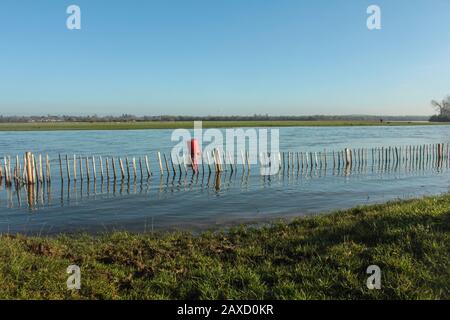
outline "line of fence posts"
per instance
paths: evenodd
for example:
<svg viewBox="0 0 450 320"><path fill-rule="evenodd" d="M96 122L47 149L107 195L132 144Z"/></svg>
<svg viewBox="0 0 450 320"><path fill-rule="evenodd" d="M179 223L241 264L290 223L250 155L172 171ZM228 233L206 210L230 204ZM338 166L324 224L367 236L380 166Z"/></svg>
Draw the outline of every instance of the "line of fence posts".
<svg viewBox="0 0 450 320"><path fill-rule="evenodd" d="M450 164L450 151L449 144L440 143L438 144L430 144L365 148L345 148L341 150L328 152L324 150L319 152L279 152L272 158L270 153L262 153L258 154L260 167L272 165L272 161L278 162L278 172L283 173L287 171L308 169L327 169L330 162L333 169L367 166L370 160L372 167L376 166L383 167L403 165L410 168L423 167L428 165L441 166L445 163ZM119 177L123 180L134 178L150 178L153 174L148 156L138 157L139 171L138 175L136 157L132 157L131 164L127 155L125 159L125 167L121 157L115 158L111 156L104 157L89 156L65 155L65 170L63 170L63 157L58 153L59 172L61 181L84 180L91 181L91 173L94 182L97 178L97 161L99 165L101 181L105 180L105 171L107 180L117 180L116 161L119 165L120 173ZM26 151L23 157L23 167L18 154L15 158L15 163L12 164L10 156L4 156L0 161L0 184L3 179L6 186L19 185L51 184L51 161L47 153L44 160L41 153L36 156L31 152ZM207 162L208 173L214 172L219 173L229 170L234 173L238 169L233 156L216 148L211 151L200 155L203 173L206 169L203 162ZM170 155L171 171L169 167L169 162L165 153L157 151L155 160L161 176L172 173L177 176L176 159L179 174L188 173L188 166L192 166L193 158L183 156L174 158ZM240 150L242 172L250 172L251 168L250 150ZM77 170L77 158L79 166Z"/></svg>
<svg viewBox="0 0 450 320"><path fill-rule="evenodd" d="M385 167L392 165L398 166L401 164L411 167L418 167L432 164L439 167L446 163L450 163L450 151L449 144L439 143L441 144L428 144L416 146L395 146L367 148L345 148L341 151L321 152L283 152L279 154L280 164L280 172L291 171L295 169L313 168L326 169L328 166L330 156L334 169L339 169L342 165L346 168L359 167L364 167L368 165L371 157L371 162L372 166L378 165Z"/></svg>

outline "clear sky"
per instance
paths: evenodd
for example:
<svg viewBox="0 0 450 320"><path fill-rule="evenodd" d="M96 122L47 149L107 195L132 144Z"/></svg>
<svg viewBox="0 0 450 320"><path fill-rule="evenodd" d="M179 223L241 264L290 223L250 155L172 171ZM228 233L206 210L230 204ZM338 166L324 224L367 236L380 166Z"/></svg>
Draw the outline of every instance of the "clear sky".
<svg viewBox="0 0 450 320"><path fill-rule="evenodd" d="M129 1L79 0L1 0L0 5L0 114L116 114L129 113L139 115L180 114L189 115L247 115L257 113L274 115L347 114L425 115L433 113L428 101L450 95L450 0L308 0L133 0ZM71 3L81 7L81 30L67 30L66 25L66 9ZM372 4L380 5L382 30L369 31L366 26L367 7Z"/></svg>

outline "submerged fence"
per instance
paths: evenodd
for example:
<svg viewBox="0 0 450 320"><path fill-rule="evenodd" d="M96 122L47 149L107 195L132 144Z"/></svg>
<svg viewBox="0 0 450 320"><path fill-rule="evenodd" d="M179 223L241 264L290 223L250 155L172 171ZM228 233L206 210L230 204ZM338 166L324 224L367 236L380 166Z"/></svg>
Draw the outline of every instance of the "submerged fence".
<svg viewBox="0 0 450 320"><path fill-rule="evenodd" d="M81 180L94 181L98 179L111 181L138 179L142 180L149 179L152 175L168 176L204 173L215 173L219 174L224 171L249 173L253 165L259 167L261 175L280 174L294 171L313 170L342 169L349 170L369 166L381 168L400 167L415 169L448 166L450 161L450 153L449 144L440 143L410 146L394 146L356 149L348 148L339 151L307 152L283 152L275 154L261 153L257 156L257 163L251 163L249 151L241 151L240 158L215 149L210 153L203 154L199 159L193 159L189 156L184 155L174 160L171 154L167 157L165 153L156 152L154 159L148 155L137 157L131 157L60 155L51 162L49 155L35 154L27 152L21 157L4 156L3 163L0 167L0 184L4 183L6 187L17 186L15 187L50 184L54 178L63 181L74 181ZM58 166L59 175L52 174L51 164ZM151 170L151 161L158 170Z"/></svg>
<svg viewBox="0 0 450 320"><path fill-rule="evenodd" d="M5 156L1 159L0 172L0 192L4 183L9 204L15 193L20 207L22 200L21 192L25 192L29 208L35 208L39 203L43 205L45 193L50 204L52 197L52 181L60 185L61 203L65 189L69 200L71 191L77 195L77 184L81 185L80 192L83 197L83 185L87 186L87 195L93 184L95 194L98 183L103 193L104 184L108 194L110 185L114 195L117 187L121 194L127 187L127 192L139 182L141 186L150 184L151 177L158 176L160 181L160 189L162 189L164 179L168 188L174 187L175 180L184 181L190 176L192 184L196 184L200 181L201 185L212 186L216 192L222 188L221 184L240 174L243 183L248 184L251 172L259 174L264 180L270 181L272 176L288 177L288 182L292 176L303 177L318 177L325 176L330 172L335 176L360 174L364 175L369 172L391 173L403 170L407 173L416 172L425 172L429 169L439 170L450 167L450 154L449 143L408 146L395 146L368 148L346 148L338 151L300 152L261 153L257 156L247 151L242 150L239 157L224 153L217 149L203 154L197 160L185 155L174 159L172 155L159 152L136 157L63 155L59 154L51 160L49 155L35 154L27 152L22 156Z"/></svg>

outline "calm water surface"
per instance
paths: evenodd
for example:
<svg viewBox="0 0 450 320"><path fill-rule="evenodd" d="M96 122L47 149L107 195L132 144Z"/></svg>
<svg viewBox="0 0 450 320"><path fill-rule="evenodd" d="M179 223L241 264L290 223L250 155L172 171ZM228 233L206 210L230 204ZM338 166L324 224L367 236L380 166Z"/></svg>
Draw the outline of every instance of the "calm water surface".
<svg viewBox="0 0 450 320"><path fill-rule="evenodd" d="M4 183L0 188L0 232L42 234L83 231L92 233L115 230L126 230L137 232L172 229L201 230L231 225L242 222L254 222L305 215L358 205L449 192L450 183L448 163L441 167L429 166L422 168L413 168L404 166L384 168L369 165L346 172L329 167L325 170L301 171L296 170L273 176L261 176L256 168L244 174L240 168L237 173L228 171L218 176L205 173L160 177L159 173L148 179L126 182L88 181L66 182L60 184L57 154L135 157L149 156L151 169L157 174L156 151L168 153L175 142L171 142L172 130L138 130L134 131L73 131L51 132L0 132L0 155L21 155L30 149L36 154L50 154L53 180L50 188L42 187L35 190L35 203L30 207L26 189L5 188ZM352 148L386 146L400 146L450 142L450 126L414 126L410 127L310 127L280 128L280 151L309 151L340 150L347 147Z"/></svg>

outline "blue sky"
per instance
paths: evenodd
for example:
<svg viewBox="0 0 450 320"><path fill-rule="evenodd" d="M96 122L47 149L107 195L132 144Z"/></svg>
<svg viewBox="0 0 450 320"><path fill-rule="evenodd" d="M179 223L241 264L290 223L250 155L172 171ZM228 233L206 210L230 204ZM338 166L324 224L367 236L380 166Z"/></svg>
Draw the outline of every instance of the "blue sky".
<svg viewBox="0 0 450 320"><path fill-rule="evenodd" d="M391 1L309 0L160 0L156 1L50 0L1 0L0 8L0 114L115 114L130 113L140 115L178 114L193 115L267 114L276 115L332 114L365 114L420 115L433 113L428 101L450 94L450 0L399 0ZM370 31L366 28L367 7L372 4L380 5L382 14L382 30ZM66 29L66 8L73 3L81 7L82 30Z"/></svg>

